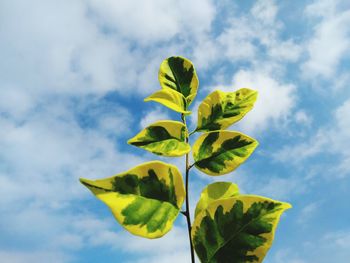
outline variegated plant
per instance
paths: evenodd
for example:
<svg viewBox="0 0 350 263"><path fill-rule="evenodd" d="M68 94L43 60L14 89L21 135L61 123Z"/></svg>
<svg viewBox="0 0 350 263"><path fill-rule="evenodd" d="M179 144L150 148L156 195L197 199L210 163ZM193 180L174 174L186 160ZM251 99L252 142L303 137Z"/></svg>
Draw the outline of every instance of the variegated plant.
<svg viewBox="0 0 350 263"><path fill-rule="evenodd" d="M260 196L240 194L237 185L229 182L218 182L208 185L202 192L196 207L193 226L191 222L188 193L188 181L190 169L194 167L209 175L218 176L232 172L250 156L258 145L256 140L242 133L225 129L243 118L253 107L257 97L256 91L245 88L230 92L214 91L205 98L198 108L198 121L196 129L189 134L186 123L186 115L190 115L189 106L197 95L199 81L193 63L184 57L169 57L161 63L159 74L161 89L145 99L145 101L155 101L181 114L181 121L163 120L149 125L128 141L128 143L158 155L170 157L186 156L185 186L181 174L176 166L159 161L153 161L141 164L127 171L108 178L96 180L80 179L82 183L99 199L109 207L117 221L132 234L148 238L158 238L170 231L177 216L181 213L187 218L192 262L195 262L194 249L201 262L212 263L229 263L262 262L273 241L275 231L281 214L291 206L287 203L277 201ZM203 132L194 143L192 149L194 163L189 165L189 153L191 149L188 138L196 132ZM182 210L184 200L186 209Z"/></svg>

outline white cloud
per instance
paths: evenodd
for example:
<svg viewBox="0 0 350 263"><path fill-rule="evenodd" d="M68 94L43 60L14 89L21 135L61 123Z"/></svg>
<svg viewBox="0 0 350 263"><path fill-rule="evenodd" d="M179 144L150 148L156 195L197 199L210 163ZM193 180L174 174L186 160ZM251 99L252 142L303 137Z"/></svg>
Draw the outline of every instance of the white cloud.
<svg viewBox="0 0 350 263"><path fill-rule="evenodd" d="M350 22L350 6L343 5L341 1L334 1L325 0L321 1L316 1L307 7L306 13L310 18L321 17L320 21L314 28L314 34L307 44L308 58L306 62L302 66L302 71L305 77L313 79L321 78L326 79L333 78L339 69L339 65L345 58L349 56L350 36L349 24Z"/></svg>
<svg viewBox="0 0 350 263"><path fill-rule="evenodd" d="M274 199L288 202L292 202L294 200L295 196L299 196L307 192L309 183L308 178L304 178L300 175L287 175L284 171L273 172L275 171L268 172L262 171L258 173L251 171L248 166L243 166L238 168L238 170L233 173L228 175L225 179L225 181L232 181L238 184L240 189L240 192L246 194L252 194L264 196ZM220 178L214 180L220 180Z"/></svg>
<svg viewBox="0 0 350 263"><path fill-rule="evenodd" d="M311 252L309 258L312 263L311 259L317 259L317 262L323 263L334 262L344 262L344 259L350 258L350 248L349 244L350 238L350 233L348 229L342 229L342 231L329 231L322 235L318 242L315 243L314 240L310 242L308 249Z"/></svg>
<svg viewBox="0 0 350 263"><path fill-rule="evenodd" d="M317 212L320 208L321 204L321 202L317 201L318 202L313 202L308 204L303 207L298 216L299 217L297 221L298 221L298 223L304 226L305 226L306 222L307 224Z"/></svg>
<svg viewBox="0 0 350 263"><path fill-rule="evenodd" d="M219 63L223 61L229 62L233 61L236 63L242 61L253 65L258 62L260 63L259 67L272 62L281 62L278 67L284 67L286 62L297 62L302 52L302 46L292 39L283 39L280 34L283 25L281 20L277 19L278 7L274 0L261 0L255 2L249 13L239 14L239 8L235 8L231 7L233 13L225 20L225 25L222 29L219 34L215 34L215 38L212 34L202 34L194 48L194 60L200 69L206 69L211 66Z"/></svg>
<svg viewBox="0 0 350 263"><path fill-rule="evenodd" d="M48 94L65 95L80 95L93 94L102 95L110 91L118 91L122 96L139 94L146 95L157 86L156 76L159 64L166 56L177 54L184 54L184 43L193 42L197 35L209 30L215 13L215 8L210 1L193 1L189 4L185 1L156 1L150 1L141 8L137 1L92 1L88 4L83 1L62 1L58 3L54 1L47 1L43 3L36 1L29 3L12 1L11 4L1 1L1 10L7 10L1 14L1 22L2 26L0 30L1 40L0 49L4 52L0 64L1 87L5 90L2 98L1 109L18 115L35 106L39 99ZM152 47L147 48L133 42L142 38ZM172 38L180 35L183 40L179 43ZM107 29L117 27L117 32ZM18 21L15 17L22 17Z"/></svg>
<svg viewBox="0 0 350 263"><path fill-rule="evenodd" d="M348 87L348 83L350 83L350 74L347 72L343 73L340 73L342 74L338 75L336 80L334 84L333 86L332 84L332 89L336 90L335 91L343 94L344 91L349 91Z"/></svg>
<svg viewBox="0 0 350 263"><path fill-rule="evenodd" d="M284 62L288 61L295 62L300 58L302 50L302 47L296 43L295 42L295 41L289 39L288 41L282 42L278 41L274 41L271 43L271 47L268 52L270 57L277 60L278 61Z"/></svg>
<svg viewBox="0 0 350 263"><path fill-rule="evenodd" d="M253 59L257 51L257 47L253 44L253 40L258 37L255 34L254 25L249 24L249 18L241 17L243 18L231 20L231 24L218 38L218 42L221 46L221 50L227 59L238 60L244 60Z"/></svg>
<svg viewBox="0 0 350 263"><path fill-rule="evenodd" d="M312 134L310 139L306 142L304 141L299 144L285 147L274 155L276 160L297 164L319 154L327 154L336 155L338 160L336 165L332 162L332 169L334 172L334 177L343 177L348 175L350 171L349 169L350 153L349 148L344 146L348 145L350 137L350 122L347 116L350 111L350 99L349 99L336 109L333 115L334 117L333 121L322 127Z"/></svg>
<svg viewBox="0 0 350 263"><path fill-rule="evenodd" d="M284 121L287 119L296 103L296 87L292 84L281 83L268 74L256 71L239 70L233 77L233 87L229 90L234 90L245 87L257 90L259 93L257 101L252 111L242 120L238 123L238 127L243 130L252 134L260 132L269 127L274 126L274 127L283 126Z"/></svg>
<svg viewBox="0 0 350 263"><path fill-rule="evenodd" d="M261 0L256 2L251 11L252 15L258 19L262 22L268 24L273 24L275 21L275 19L278 9L273 0Z"/></svg>
<svg viewBox="0 0 350 263"><path fill-rule="evenodd" d="M146 113L145 113L140 122L140 128L144 128L149 125L157 121L162 120L167 120L171 119L168 113L167 114L167 109L158 107Z"/></svg>
<svg viewBox="0 0 350 263"><path fill-rule="evenodd" d="M338 262L344 262L350 255L349 242L350 234L348 229L344 229L341 231L334 231L330 230L323 234L317 235L317 237L313 236L309 239L305 234L303 240L300 244L300 247L286 248L278 250L273 257L271 262L276 263L312 263L317 262L321 263Z"/></svg>
<svg viewBox="0 0 350 263"><path fill-rule="evenodd" d="M346 231L337 232L333 232L327 233L324 237L324 239L327 243L327 241L335 246L336 246L345 251L349 251L350 249L350 232Z"/></svg>
<svg viewBox="0 0 350 263"><path fill-rule="evenodd" d="M308 126L310 126L312 122L312 117L307 113L303 110L300 110L295 113L295 121L296 123Z"/></svg>
<svg viewBox="0 0 350 263"><path fill-rule="evenodd" d="M187 228L184 226L175 225L171 231L163 237L158 239L146 239L134 236L123 230L119 231L113 231L114 222L98 220L93 218L81 218L79 221L77 220L73 222L74 228L79 231L87 242L86 245L95 246L108 246L116 250L131 254L136 259L130 262L179 262L179 260L184 260L180 262L187 262L189 258L189 244Z"/></svg>
<svg viewBox="0 0 350 263"><path fill-rule="evenodd" d="M9 262L23 262L25 257L30 262L36 262L35 258L40 257L48 261L57 254L66 255L66 251L80 249L85 246L87 237L81 234L71 223L81 217L82 210L77 210L79 201L90 195L78 182L78 177L98 178L105 177L128 169L132 166L141 163L144 159L128 153L122 153L118 150L119 146L115 144L114 139L119 137L118 130L121 131L118 123L122 120L125 130L130 126L130 122L117 114L116 123L111 126L105 125L112 117L97 105L95 100L83 101L82 110L92 106L89 113L85 112L95 124L91 127L81 127L69 103L65 100L58 99L36 106L43 110L30 112L30 117L17 121L10 118L0 118L0 124L2 128L0 132L0 147L7 150L0 153L0 200L2 217L0 226L2 237L14 242L21 242L26 244L26 248L33 252L16 251L16 256L8 252L4 257L9 258ZM69 252L65 258L57 256L54 262L68 262ZM116 111L128 115L127 111L122 107L114 105ZM117 133L110 137L113 130Z"/></svg>
<svg viewBox="0 0 350 263"><path fill-rule="evenodd" d="M102 25L111 28L124 38L137 41L146 44L169 40L178 34L184 34L199 33L210 29L211 21L214 19L215 9L211 2L207 0L203 1L196 0L190 2L181 0L181 1L168 0L162 1L157 0L147 1L147 4L140 7L139 1L133 0L115 2L110 0L96 1L98 0L91 0L90 5L92 9L97 15Z"/></svg>

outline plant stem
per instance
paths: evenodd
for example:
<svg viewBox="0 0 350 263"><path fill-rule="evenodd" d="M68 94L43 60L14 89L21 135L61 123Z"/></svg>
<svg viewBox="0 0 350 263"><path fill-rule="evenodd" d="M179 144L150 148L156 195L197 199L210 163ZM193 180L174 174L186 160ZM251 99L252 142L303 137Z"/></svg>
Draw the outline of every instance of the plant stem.
<svg viewBox="0 0 350 263"><path fill-rule="evenodd" d="M190 136L196 132L196 130L193 130L193 131L189 133L189 137Z"/></svg>
<svg viewBox="0 0 350 263"><path fill-rule="evenodd" d="M192 166L189 165L189 155L187 152L186 157L186 168L185 181L186 201L186 209L183 214L186 216L187 222L188 231L190 244L191 256L191 262L194 263L195 263L195 258L193 246L191 236L191 227L192 229L191 222L190 214L189 199L188 183L189 181L189 171ZM181 117L183 122L187 130L186 120L184 114L182 114ZM186 142L187 144L189 140L189 136L187 133L186 135Z"/></svg>

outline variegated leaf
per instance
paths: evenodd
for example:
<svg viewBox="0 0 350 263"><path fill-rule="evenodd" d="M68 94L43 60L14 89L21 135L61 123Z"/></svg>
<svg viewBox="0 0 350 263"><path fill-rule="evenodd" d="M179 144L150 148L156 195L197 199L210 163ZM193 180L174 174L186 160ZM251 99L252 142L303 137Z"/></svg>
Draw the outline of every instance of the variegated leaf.
<svg viewBox="0 0 350 263"><path fill-rule="evenodd" d="M80 179L81 183L91 190L92 193L109 207L117 221L127 230L131 233L140 236L148 238L157 238L162 236L168 232L172 227L174 221L178 215L185 197L185 191L182 176L176 166L157 161L152 161L137 166L123 173L108 178L97 180Z"/></svg>
<svg viewBox="0 0 350 263"><path fill-rule="evenodd" d="M210 203L219 199L223 199L228 198L235 196L239 194L239 189L237 185L229 182L214 182L214 183L207 185L203 190L201 194L195 210L195 216L196 216L202 211L206 209Z"/></svg>
<svg viewBox="0 0 350 263"><path fill-rule="evenodd" d="M128 141L129 144L142 148L158 155L167 156L181 156L189 152L191 148L189 144L185 142L185 139L187 132L186 126L182 123L177 121L164 120L166 121L159 121L150 125Z"/></svg>
<svg viewBox="0 0 350 263"><path fill-rule="evenodd" d="M217 90L208 95L203 101L200 105L198 109L198 122L197 126L196 131L210 131L224 129L243 118L253 107L257 97L257 91L252 90L245 88L243 88L234 92L225 92Z"/></svg>
<svg viewBox="0 0 350 263"><path fill-rule="evenodd" d="M188 106L192 102L197 93L198 86L199 82L195 69L191 61L185 58L178 56L174 56L166 59L162 62L159 71L159 80L161 85L163 89L171 89L176 91L182 94L186 99Z"/></svg>
<svg viewBox="0 0 350 263"><path fill-rule="evenodd" d="M224 199L220 199L209 204L208 208L199 213L194 221L191 234L195 250L202 263L238 263L253 262L258 263L262 262L272 244L274 238L274 234L281 215L285 210L291 208L290 204L277 201L263 197L250 195L238 195L234 197Z"/></svg>
<svg viewBox="0 0 350 263"><path fill-rule="evenodd" d="M193 145L193 155L196 167L203 172L209 175L221 175L226 174L234 170L248 158L259 144L255 139L236 131L211 131L201 135Z"/></svg>
<svg viewBox="0 0 350 263"><path fill-rule="evenodd" d="M189 111L187 111L187 103L185 97L180 93L174 90L170 89L163 89L158 91L157 91L148 97L144 99L145 102L150 101L154 101L159 103L177 112L179 112L187 115L192 113Z"/></svg>

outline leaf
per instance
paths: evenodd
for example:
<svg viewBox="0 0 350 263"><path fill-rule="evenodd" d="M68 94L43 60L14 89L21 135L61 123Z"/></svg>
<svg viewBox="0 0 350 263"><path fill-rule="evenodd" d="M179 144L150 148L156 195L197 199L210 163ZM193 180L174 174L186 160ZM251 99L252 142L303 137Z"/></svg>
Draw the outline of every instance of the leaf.
<svg viewBox="0 0 350 263"><path fill-rule="evenodd" d="M264 197L249 195L240 195L230 198L218 200L211 203L206 210L201 211L194 221L191 234L195 250L202 263L229 263L262 262L273 241L275 231L281 215L285 210L291 208L290 204L272 200Z"/></svg>
<svg viewBox="0 0 350 263"><path fill-rule="evenodd" d="M167 120L165 121L159 121L147 127L135 136L128 141L129 144L139 147L156 154L166 156L181 156L189 152L191 148L189 144L185 142L186 133L187 133L186 127L182 122L174 121Z"/></svg>
<svg viewBox="0 0 350 263"><path fill-rule="evenodd" d="M236 131L211 131L213 132L208 132L201 135L194 144L192 148L196 167L203 172L209 175L221 175L226 174L234 170L248 158L259 144L255 139Z"/></svg>
<svg viewBox="0 0 350 263"><path fill-rule="evenodd" d="M197 126L196 131L209 131L216 130L225 129L241 119L252 109L257 98L258 91L256 91L245 88L243 88L233 92L225 92L217 90L208 95L203 101L200 105L198 109L198 122Z"/></svg>
<svg viewBox="0 0 350 263"><path fill-rule="evenodd" d="M157 91L148 97L143 100L146 101L154 101L164 105L165 106L177 112L183 113L186 114L191 114L191 112L186 110L187 109L185 97L180 93L171 89L164 89Z"/></svg>
<svg viewBox="0 0 350 263"><path fill-rule="evenodd" d="M163 89L171 89L176 91L182 94L186 99L188 105L190 105L197 93L199 83L197 75L194 67L191 61L185 58L178 56L174 56L166 59L162 62L159 71L159 81Z"/></svg>
<svg viewBox="0 0 350 263"><path fill-rule="evenodd" d="M223 199L228 198L235 196L239 194L239 189L237 185L229 182L216 182L206 186L203 190L200 196L199 202L197 204L195 211L195 217L202 211L206 209L210 203L219 199Z"/></svg>
<svg viewBox="0 0 350 263"><path fill-rule="evenodd" d="M174 221L178 215L185 197L185 191L182 176L176 166L157 161L152 161L137 166L123 173L108 178L97 180L80 179L81 183L85 185L93 194L110 208L117 221L127 230L132 234L148 238L157 238L166 234L172 227Z"/></svg>

